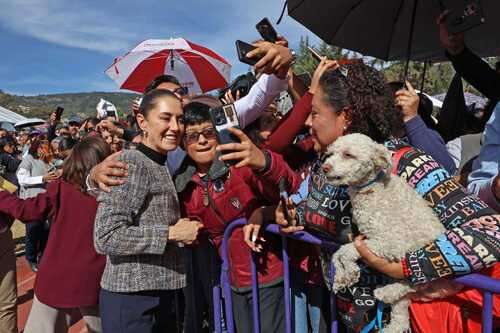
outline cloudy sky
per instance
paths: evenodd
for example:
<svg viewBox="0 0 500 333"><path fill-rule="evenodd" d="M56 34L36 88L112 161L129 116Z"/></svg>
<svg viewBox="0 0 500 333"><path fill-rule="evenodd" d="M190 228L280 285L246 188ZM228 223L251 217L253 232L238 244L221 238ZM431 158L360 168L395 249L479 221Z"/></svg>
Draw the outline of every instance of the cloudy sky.
<svg viewBox="0 0 500 333"><path fill-rule="evenodd" d="M232 77L249 69L238 61L234 47L234 40L252 41L260 37L254 27L259 20L266 16L274 23L279 16L284 0L140 0L79 0L0 0L0 89L11 93L29 95L68 92L97 91L116 91L116 85L103 73L116 57L123 54L141 41L150 38L182 37L212 49L228 60L233 66ZM317 41L313 34L285 14L284 21L275 29L288 38L292 47L296 47L301 36L309 35L313 41Z"/></svg>

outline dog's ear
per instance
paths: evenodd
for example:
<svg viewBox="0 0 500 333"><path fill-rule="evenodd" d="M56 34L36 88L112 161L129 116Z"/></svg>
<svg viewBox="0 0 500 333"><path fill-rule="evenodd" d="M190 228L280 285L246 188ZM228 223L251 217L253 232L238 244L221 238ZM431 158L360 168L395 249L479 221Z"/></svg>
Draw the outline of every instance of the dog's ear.
<svg viewBox="0 0 500 333"><path fill-rule="evenodd" d="M378 170L379 169L383 170L386 174L391 172L392 163L391 162L391 156L388 150L384 145L380 144L374 144L374 154L373 161Z"/></svg>

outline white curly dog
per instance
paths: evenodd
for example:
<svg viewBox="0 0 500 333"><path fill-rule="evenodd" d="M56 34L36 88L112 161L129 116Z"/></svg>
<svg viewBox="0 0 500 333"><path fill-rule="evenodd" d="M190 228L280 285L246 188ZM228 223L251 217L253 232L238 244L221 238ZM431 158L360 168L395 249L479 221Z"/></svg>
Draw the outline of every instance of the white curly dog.
<svg viewBox="0 0 500 333"><path fill-rule="evenodd" d="M423 198L401 178L391 173L391 155L384 146L375 142L365 135L359 134L350 134L341 137L328 147L325 161L322 166L328 182L336 186L347 185L352 205L353 222L357 224L360 233L367 237L366 244L373 253L392 261L397 261L404 257L407 252L417 250L432 241L446 230ZM374 294L377 299L392 306L390 323L383 330L387 333L400 333L409 330L409 301L408 293L414 291L407 283L401 281L375 289ZM360 270L356 262L360 257L353 243L343 245L332 257L336 272L333 288L334 292L352 285L359 280Z"/></svg>

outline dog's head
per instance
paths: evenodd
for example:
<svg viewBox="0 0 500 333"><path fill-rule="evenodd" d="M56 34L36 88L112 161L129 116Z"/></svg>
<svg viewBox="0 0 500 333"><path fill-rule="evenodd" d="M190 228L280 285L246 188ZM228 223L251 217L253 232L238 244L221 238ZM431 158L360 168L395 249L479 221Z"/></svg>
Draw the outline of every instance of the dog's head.
<svg viewBox="0 0 500 333"><path fill-rule="evenodd" d="M390 152L382 145L377 143L365 135L356 133L339 137L335 142L330 145L325 153L326 157L322 166L323 171L327 178L328 182L334 185L361 185L377 177L380 171L390 172L391 162Z"/></svg>

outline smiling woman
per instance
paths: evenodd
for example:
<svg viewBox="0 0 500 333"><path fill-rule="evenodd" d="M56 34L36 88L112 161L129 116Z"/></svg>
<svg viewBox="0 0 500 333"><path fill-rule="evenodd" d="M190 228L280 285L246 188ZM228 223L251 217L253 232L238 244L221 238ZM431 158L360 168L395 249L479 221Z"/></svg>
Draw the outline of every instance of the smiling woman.
<svg viewBox="0 0 500 333"><path fill-rule="evenodd" d="M98 199L99 205L95 223L94 241L97 252L107 255L108 259L101 284L100 308L104 332L128 331L141 332L152 332L154 327L160 331L172 331L167 322L170 300L173 296L172 291L185 287L184 265L179 250L178 244L191 244L197 237L201 223L187 219L180 219L179 205L173 182L165 164L168 152L176 148L184 131L183 112L180 100L170 91L158 89L150 92L144 96L137 119L138 124L144 133L143 143L138 146L136 150L125 150L119 158L128 165L128 174L126 182L122 185L113 187L110 193L101 193ZM125 311L128 316L121 316Z"/></svg>

